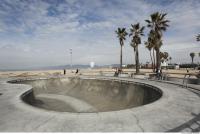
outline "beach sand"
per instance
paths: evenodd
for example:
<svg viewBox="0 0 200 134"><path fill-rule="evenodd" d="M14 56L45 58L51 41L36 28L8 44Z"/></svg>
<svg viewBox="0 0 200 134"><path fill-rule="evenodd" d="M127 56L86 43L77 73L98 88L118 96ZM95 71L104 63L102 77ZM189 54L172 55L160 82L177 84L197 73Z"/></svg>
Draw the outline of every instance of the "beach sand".
<svg viewBox="0 0 200 134"><path fill-rule="evenodd" d="M0 78L18 77L39 77L54 76L58 76L63 75L64 71L62 70L40 70L36 71L0 71ZM79 71L79 75L93 75L110 74L114 74L115 70L116 69L106 68L102 68L98 69L80 69ZM187 73L186 69L174 70L176 69L169 69L167 70L163 69L163 73L167 73L170 77L178 77L183 78L185 73ZM68 70L70 69L66 70L66 74L67 76L71 76L76 75L75 72L76 72L75 68L74 70ZM152 73L152 69L140 69L140 72L145 74L147 75L151 73ZM135 73L135 69L123 69L123 72L128 74ZM200 71L196 70L191 69L190 68L189 73L196 74ZM192 77L194 77L193 75Z"/></svg>

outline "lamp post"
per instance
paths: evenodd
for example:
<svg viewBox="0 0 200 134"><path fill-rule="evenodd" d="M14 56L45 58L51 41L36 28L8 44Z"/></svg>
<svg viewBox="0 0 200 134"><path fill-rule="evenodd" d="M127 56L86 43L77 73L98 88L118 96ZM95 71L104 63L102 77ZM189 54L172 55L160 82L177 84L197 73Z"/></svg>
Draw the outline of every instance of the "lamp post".
<svg viewBox="0 0 200 134"><path fill-rule="evenodd" d="M71 72L72 70L72 49L69 49L70 53L70 62Z"/></svg>

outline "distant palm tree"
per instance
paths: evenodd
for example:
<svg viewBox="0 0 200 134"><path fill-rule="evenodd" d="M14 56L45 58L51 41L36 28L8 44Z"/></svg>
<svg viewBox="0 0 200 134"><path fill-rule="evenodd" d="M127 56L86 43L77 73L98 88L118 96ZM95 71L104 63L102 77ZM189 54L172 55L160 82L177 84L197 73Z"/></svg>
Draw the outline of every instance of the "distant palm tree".
<svg viewBox="0 0 200 134"><path fill-rule="evenodd" d="M169 55L168 52L164 52L163 54L165 55L163 57L165 61L169 61L168 60Z"/></svg>
<svg viewBox="0 0 200 134"><path fill-rule="evenodd" d="M167 19L165 18L167 14L166 13L162 14L162 13L157 12L152 14L151 13L150 20L144 20L148 23L147 26L148 27L151 29L150 32L149 36L154 44L155 46L154 45L156 52L156 61L157 62L156 65L158 70L160 67L161 60L160 57L160 48L162 44L162 35L165 30L166 32L166 30L169 25L168 26L169 20L165 20Z"/></svg>
<svg viewBox="0 0 200 134"><path fill-rule="evenodd" d="M169 54L166 52L160 52L160 57L162 62L169 60L168 59Z"/></svg>
<svg viewBox="0 0 200 134"><path fill-rule="evenodd" d="M190 56L192 60L192 64L193 64L194 56L195 58L195 53L193 52L189 54L191 55Z"/></svg>
<svg viewBox="0 0 200 134"><path fill-rule="evenodd" d="M141 36L145 35L143 34L144 26L140 27L140 24L138 23L134 25L131 24L131 27L129 36L132 36L131 46L134 48L135 56L136 70L136 74L139 74L139 64L140 66L139 62L139 58L138 45L141 44Z"/></svg>
<svg viewBox="0 0 200 134"><path fill-rule="evenodd" d="M172 57L169 57L170 63L171 64Z"/></svg>
<svg viewBox="0 0 200 134"><path fill-rule="evenodd" d="M126 40L126 36L129 34L127 33L125 28L119 28L115 31L119 40L121 48L120 51L120 67L122 70L122 48L124 44L124 40Z"/></svg>
<svg viewBox="0 0 200 134"><path fill-rule="evenodd" d="M199 33L196 37L196 40L199 41L200 41L200 35Z"/></svg>

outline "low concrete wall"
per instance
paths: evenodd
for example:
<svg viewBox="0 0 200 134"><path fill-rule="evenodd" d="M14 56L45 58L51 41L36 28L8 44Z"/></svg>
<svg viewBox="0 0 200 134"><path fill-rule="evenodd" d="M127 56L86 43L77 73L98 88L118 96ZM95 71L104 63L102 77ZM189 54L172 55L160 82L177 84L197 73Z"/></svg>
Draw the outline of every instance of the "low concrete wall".
<svg viewBox="0 0 200 134"><path fill-rule="evenodd" d="M196 78L197 79L193 78L191 78L187 79L186 77L185 82L187 82L189 84L200 84L200 80ZM169 77L167 77L167 81L173 81L183 83L183 78Z"/></svg>

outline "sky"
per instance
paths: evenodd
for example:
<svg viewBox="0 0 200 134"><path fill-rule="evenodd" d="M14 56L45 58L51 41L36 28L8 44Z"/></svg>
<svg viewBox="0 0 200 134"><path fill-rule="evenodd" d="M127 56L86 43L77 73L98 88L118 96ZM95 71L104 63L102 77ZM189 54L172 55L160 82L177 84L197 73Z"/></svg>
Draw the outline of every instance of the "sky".
<svg viewBox="0 0 200 134"><path fill-rule="evenodd" d="M84 64L86 65L93 61L98 65L119 64L120 46L115 31L119 27L125 27L128 33L130 30L130 25L138 23L144 26L148 25L144 20L149 19L150 14L158 11L162 13L167 13L166 19L170 20L169 27L163 35L163 45L160 51L167 51L172 58L172 62L183 63L188 63L192 61L188 53L193 52L200 53L200 42L197 42L195 37L200 31L200 0L1 0L0 5L0 69L15 69L35 67L52 66L63 65L70 64L70 53L69 49L72 49L72 60L73 64ZM128 36L123 49L123 64L131 64L135 63L133 49L130 45L130 39ZM144 42L147 38L149 29L145 27L145 35L142 39L142 43L139 47L139 54L140 62L145 63L150 60L149 51L144 47ZM196 62L200 61L200 57L196 56L194 60Z"/></svg>

